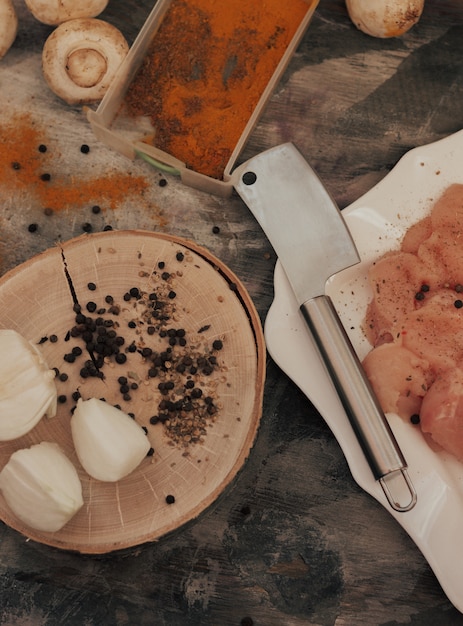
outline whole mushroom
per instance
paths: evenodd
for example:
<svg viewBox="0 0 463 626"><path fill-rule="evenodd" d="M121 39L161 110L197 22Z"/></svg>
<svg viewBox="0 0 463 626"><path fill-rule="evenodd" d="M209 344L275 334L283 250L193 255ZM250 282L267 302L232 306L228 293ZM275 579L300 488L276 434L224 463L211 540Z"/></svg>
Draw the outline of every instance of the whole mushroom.
<svg viewBox="0 0 463 626"><path fill-rule="evenodd" d="M69 20L74 19L88 17L95 17L101 13L107 6L109 0L25 0L26 5L35 18L39 21L49 25L57 25Z"/></svg>
<svg viewBox="0 0 463 626"><path fill-rule="evenodd" d="M11 0L0 0L0 59L4 56L11 46L16 37L18 26L18 21L15 9Z"/></svg>
<svg viewBox="0 0 463 626"><path fill-rule="evenodd" d="M117 28L102 20L91 18L83 18L64 22L54 30L45 42L42 55L42 66L44 77L50 88L55 94L69 104L80 104L98 102L104 96L129 48L127 41Z"/></svg>
<svg viewBox="0 0 463 626"><path fill-rule="evenodd" d="M346 0L346 5L349 16L356 27L363 32L369 35L380 38L387 38L400 36L406 32L419 21L424 7L424 0Z"/></svg>

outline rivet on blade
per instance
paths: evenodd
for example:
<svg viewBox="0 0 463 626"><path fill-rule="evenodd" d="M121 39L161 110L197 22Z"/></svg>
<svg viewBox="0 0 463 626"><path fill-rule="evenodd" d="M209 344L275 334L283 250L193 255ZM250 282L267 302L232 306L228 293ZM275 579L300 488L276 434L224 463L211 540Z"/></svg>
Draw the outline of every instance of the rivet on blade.
<svg viewBox="0 0 463 626"><path fill-rule="evenodd" d="M253 172L252 171L248 171L243 174L242 178L242 182L246 185L251 185L255 183L257 179L257 175Z"/></svg>

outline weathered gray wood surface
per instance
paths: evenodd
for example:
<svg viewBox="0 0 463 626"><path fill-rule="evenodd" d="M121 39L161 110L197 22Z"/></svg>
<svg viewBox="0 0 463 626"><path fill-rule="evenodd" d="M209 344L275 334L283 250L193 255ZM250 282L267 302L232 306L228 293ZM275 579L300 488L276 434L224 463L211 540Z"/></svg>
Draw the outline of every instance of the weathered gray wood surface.
<svg viewBox="0 0 463 626"><path fill-rule="evenodd" d="M365 626L411 624L435 626L463 625L463 616L448 602L421 553L384 509L358 488L329 429L304 397L269 359L262 424L254 450L234 485L197 521L155 544L104 557L81 557L29 542L5 526L0 526L0 624L41 625L72 624L240 625L249 616L255 625ZM306 35L252 137L244 157L285 141L294 141L321 176L342 208L380 181L407 150L439 139L463 128L463 4L457 0L428 0L421 22L401 39L381 40L365 36L351 25L342 0L322 0ZM263 319L272 301L274 253L240 199L219 199L187 188L170 178L166 187L158 186L159 176L143 163L131 163L96 143L80 109L67 106L57 100L42 83L39 53L50 28L37 23L17 0L22 23L16 43L0 65L1 121L17 110L29 110L42 121L61 155L54 167L83 176L92 171L123 172L128 170L152 178L152 187L142 202L126 201L114 211L95 216L87 208L60 212L51 219L27 196L13 197L0 189L0 254L3 272L60 240L81 234L83 222L91 222L96 231L109 222L115 228L146 228L188 237L207 247L241 276ZM112 0L103 17L120 28L131 42L153 4L146 0ZM78 152L83 141L92 146L88 160ZM28 233L27 224L38 222L39 232ZM221 227L219 235L211 233L214 225Z"/></svg>

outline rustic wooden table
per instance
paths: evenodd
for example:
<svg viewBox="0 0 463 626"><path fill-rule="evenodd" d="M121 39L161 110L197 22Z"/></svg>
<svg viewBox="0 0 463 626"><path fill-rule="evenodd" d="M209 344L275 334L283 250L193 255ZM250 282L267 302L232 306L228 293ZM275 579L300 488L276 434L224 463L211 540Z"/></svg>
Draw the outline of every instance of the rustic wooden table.
<svg viewBox="0 0 463 626"><path fill-rule="evenodd" d="M310 402L269 358L262 422L253 451L233 485L198 519L161 541L119 553L95 557L68 553L29 541L3 524L0 528L0 623L24 625L133 624L237 626L241 624L272 625L362 626L411 624L435 626L463 625L463 616L450 604L421 553L388 512L354 483L336 440ZM428 0L420 23L401 39L381 40L365 36L351 25L342 0L322 0L303 40L251 138L245 157L285 141L293 141L322 177L342 209L381 180L406 151L452 134L463 127L463 4L457 0ZM77 185L88 176L131 173L150 180L150 189L138 201L129 195L113 208L92 214L91 204L79 204L47 216L41 203L25 189L0 188L0 256L2 273L61 240L81 234L85 228L139 228L162 231L193 239L213 252L243 279L263 320L272 301L275 256L260 229L239 197L221 199L187 188L171 177L160 187L160 175L143 162L130 162L96 142L80 108L64 105L45 87L40 70L41 47L51 29L35 21L18 0L20 28L16 43L0 64L0 120L3 130L15 114L28 112L54 152L53 175L73 174ZM117 25L131 42L152 7L150 0L112 0L102 17ZM79 151L83 142L91 148L86 156ZM37 224L36 232L28 232L31 223Z"/></svg>

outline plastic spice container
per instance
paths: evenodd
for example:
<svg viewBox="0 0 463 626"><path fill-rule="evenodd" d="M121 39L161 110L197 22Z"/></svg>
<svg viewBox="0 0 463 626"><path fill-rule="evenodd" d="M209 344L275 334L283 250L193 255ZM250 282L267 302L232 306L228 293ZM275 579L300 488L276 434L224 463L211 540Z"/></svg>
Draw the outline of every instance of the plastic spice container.
<svg viewBox="0 0 463 626"><path fill-rule="evenodd" d="M130 158L141 157L159 169L179 176L185 184L222 197L232 193L231 173L246 142L307 28L319 0L268 0L264 3L251 3L247 0L229 0L225 3L214 0L159 0L146 21L109 89L96 110L87 110L87 116L96 137L112 148Z"/></svg>

